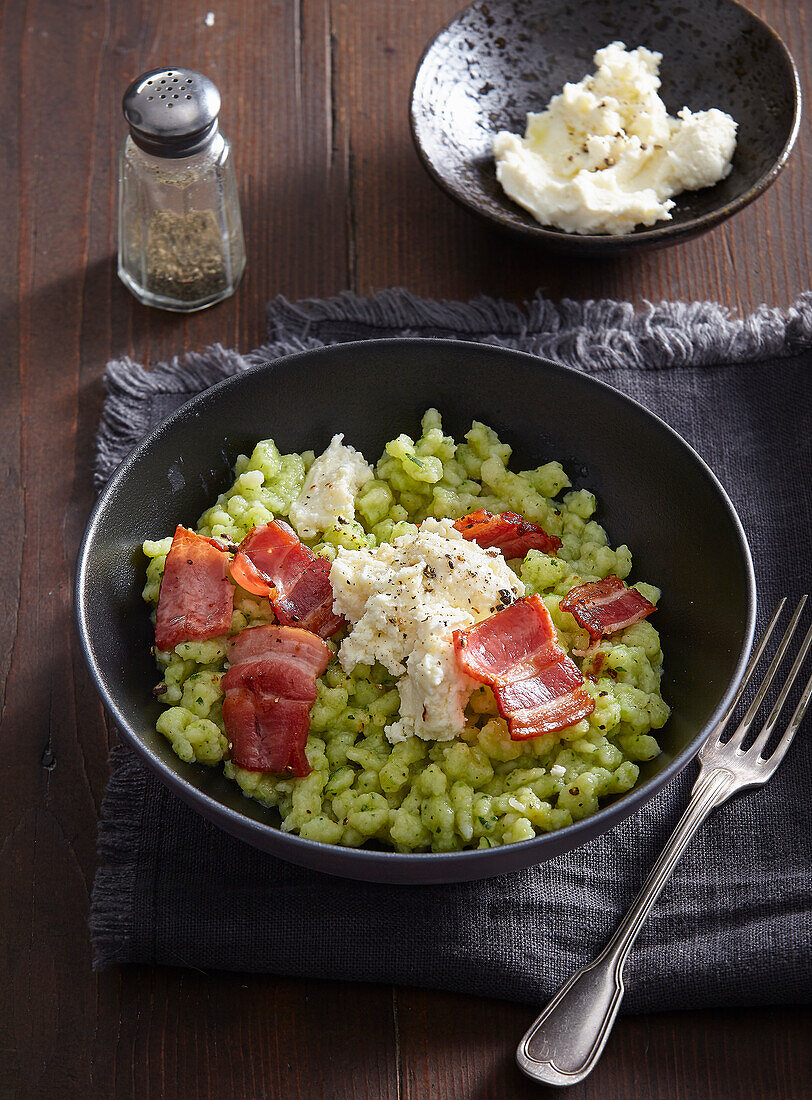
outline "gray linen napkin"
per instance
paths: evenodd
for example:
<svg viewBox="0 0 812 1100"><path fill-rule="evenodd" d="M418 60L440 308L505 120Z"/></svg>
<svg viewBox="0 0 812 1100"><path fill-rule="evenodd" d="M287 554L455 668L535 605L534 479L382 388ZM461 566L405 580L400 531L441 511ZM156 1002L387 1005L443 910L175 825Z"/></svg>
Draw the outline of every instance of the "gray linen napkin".
<svg viewBox="0 0 812 1100"><path fill-rule="evenodd" d="M572 971L596 954L616 926L686 804L696 766L691 765L648 805L606 835L543 865L489 881L433 887L394 887L345 881L288 865L250 848L215 829L174 797L125 748L117 748L102 814L91 922L96 967L136 962L421 985L541 1004ZM117 360L107 370L108 397L99 434L97 475L100 485L149 428L203 387L259 363L300 349L353 339L405 335L485 341L545 355L601 377L663 417L708 460L732 497L747 530L756 566L761 624L778 596L809 590L812 531L812 293L786 311L762 309L742 321L711 304L663 304L638 314L627 303L549 303L538 297L525 308L485 299L464 303L423 301L403 291L388 291L367 300L348 295L293 305L280 298L269 305L269 343L246 357L218 346L147 372L130 360ZM769 786L739 797L714 814L687 852L649 920L627 965L627 1011L806 1001L812 991L809 805L812 801L812 741L808 722Z"/></svg>

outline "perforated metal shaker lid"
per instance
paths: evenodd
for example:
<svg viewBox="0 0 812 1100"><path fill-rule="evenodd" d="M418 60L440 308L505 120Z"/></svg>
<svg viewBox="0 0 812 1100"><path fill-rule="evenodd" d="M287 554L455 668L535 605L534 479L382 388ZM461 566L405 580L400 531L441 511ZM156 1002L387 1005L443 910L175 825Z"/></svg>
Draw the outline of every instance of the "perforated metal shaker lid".
<svg viewBox="0 0 812 1100"><path fill-rule="evenodd" d="M190 69L170 68L149 70L132 82L125 93L122 102L124 116L129 126L132 137L138 146L150 154L161 157L184 157L200 151L207 146L217 132L219 111L221 102L218 90L214 83L204 75Z"/></svg>

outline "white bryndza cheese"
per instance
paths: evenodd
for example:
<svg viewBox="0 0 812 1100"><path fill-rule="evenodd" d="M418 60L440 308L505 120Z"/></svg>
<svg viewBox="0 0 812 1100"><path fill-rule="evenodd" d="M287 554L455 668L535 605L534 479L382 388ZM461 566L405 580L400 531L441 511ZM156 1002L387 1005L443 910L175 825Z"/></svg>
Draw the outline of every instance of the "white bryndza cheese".
<svg viewBox="0 0 812 1100"><path fill-rule="evenodd" d="M528 113L525 138L502 130L493 140L497 177L506 193L541 223L574 233L626 234L639 224L650 226L658 220L671 220L672 196L714 184L729 175L736 144L737 122L718 108L694 113L685 107L672 118L658 93L661 55L642 47L629 51L622 42L614 42L595 53L596 72L577 83L566 84L541 113Z"/></svg>
<svg viewBox="0 0 812 1100"><path fill-rule="evenodd" d="M362 454L352 447L343 444L343 434L336 434L329 446L313 463L300 494L290 507L289 516L300 538L311 539L325 531L339 520L352 521L355 516L354 500L360 488L374 477L374 471Z"/></svg>
<svg viewBox="0 0 812 1100"><path fill-rule="evenodd" d="M508 567L500 551L466 541L450 520L427 518L415 534L408 534L370 550L339 549L330 571L335 609L353 624L338 653L341 666L348 672L357 665L379 662L400 679L398 685L401 702L399 719L384 729L389 742L403 741L412 733L426 740L450 740L465 729L464 708L476 683L458 668L453 646L452 630L472 625L524 595L524 585Z"/></svg>

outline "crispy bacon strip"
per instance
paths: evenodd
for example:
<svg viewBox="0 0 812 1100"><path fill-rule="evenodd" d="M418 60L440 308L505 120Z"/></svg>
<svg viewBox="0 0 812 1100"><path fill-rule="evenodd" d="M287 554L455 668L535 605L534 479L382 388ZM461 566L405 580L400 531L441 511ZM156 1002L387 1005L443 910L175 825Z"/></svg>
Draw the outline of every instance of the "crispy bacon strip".
<svg viewBox="0 0 812 1100"><path fill-rule="evenodd" d="M657 608L635 589L626 587L616 575L610 575L601 580L587 583L575 587L561 600L560 609L571 613L580 626L588 630L593 647L605 635L614 633L627 627L650 615Z"/></svg>
<svg viewBox="0 0 812 1100"><path fill-rule="evenodd" d="M311 772L305 753L310 721L310 712L317 693L316 678L324 673L331 654L325 642L310 631L289 626L260 626L243 630L230 643L231 666L222 679L224 693L223 716L227 736L231 745L231 760L240 767L250 770L304 776Z"/></svg>
<svg viewBox="0 0 812 1100"><path fill-rule="evenodd" d="M594 700L584 689L584 676L560 646L550 614L539 595L519 600L473 627L454 631L453 637L459 665L472 678L488 684L493 688L500 714L506 719L512 739L519 741L562 729L578 721L594 710Z"/></svg>
<svg viewBox="0 0 812 1100"><path fill-rule="evenodd" d="M160 589L156 620L155 641L158 649L170 650L183 641L208 639L225 633L230 629L233 609L233 588L228 579L228 554L217 541L200 536L180 525L176 529L166 561Z"/></svg>
<svg viewBox="0 0 812 1100"><path fill-rule="evenodd" d="M539 526L510 511L495 515L481 508L455 521L454 525L468 541L475 541L484 548L495 546L502 551L506 559L523 557L532 548L554 555L562 543L558 537L549 535Z"/></svg>
<svg viewBox="0 0 812 1100"><path fill-rule="evenodd" d="M333 613L333 592L329 580L330 562L315 555L283 520L274 520L267 524L254 527L240 544L232 566L232 575L237 583L255 593L269 596L278 621L284 625L301 626L324 638L334 634L346 621Z"/></svg>

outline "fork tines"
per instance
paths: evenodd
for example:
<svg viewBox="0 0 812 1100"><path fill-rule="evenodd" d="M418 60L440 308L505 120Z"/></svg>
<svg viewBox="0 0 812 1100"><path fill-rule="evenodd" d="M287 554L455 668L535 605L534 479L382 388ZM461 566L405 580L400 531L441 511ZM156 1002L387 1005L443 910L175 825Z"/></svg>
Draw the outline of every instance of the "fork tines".
<svg viewBox="0 0 812 1100"><path fill-rule="evenodd" d="M753 677L787 602L786 597L781 599L751 657L736 695L700 753L701 759L705 750L709 752L723 747L729 752L734 749L737 755L746 755L741 747L752 727L758 712L792 641L808 597L804 594L800 599L754 698L736 729L725 742L721 736L732 713ZM766 758L762 755L772 735L788 696L800 677L802 666L812 644L812 624L807 631L790 670L766 721L753 743L746 751L748 755L758 756L758 764L768 764L770 774L782 759L798 728L812 696L812 674L808 679L785 731L772 753Z"/></svg>

